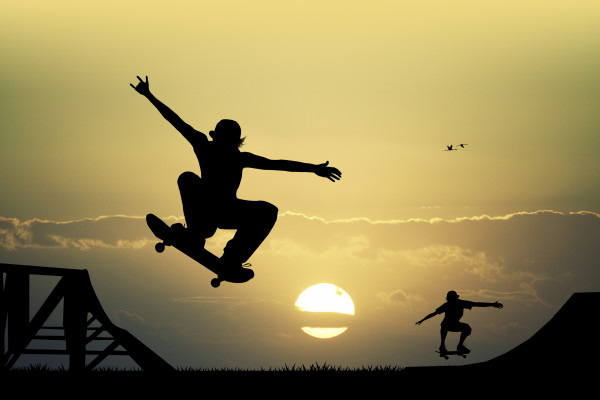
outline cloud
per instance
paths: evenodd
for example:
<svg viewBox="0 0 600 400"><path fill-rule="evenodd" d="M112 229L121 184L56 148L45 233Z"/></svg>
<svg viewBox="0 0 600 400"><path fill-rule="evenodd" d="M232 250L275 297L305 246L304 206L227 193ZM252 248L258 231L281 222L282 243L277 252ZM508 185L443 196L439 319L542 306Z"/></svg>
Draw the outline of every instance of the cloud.
<svg viewBox="0 0 600 400"><path fill-rule="evenodd" d="M67 221L54 221L36 218L21 222L19 219L0 216L0 248L11 251L27 248L52 248L75 249L83 251L95 248L126 249L141 249L150 241L152 235L148 234L144 216L111 215ZM172 223L182 220L177 217L167 217L166 221Z"/></svg>
<svg viewBox="0 0 600 400"><path fill-rule="evenodd" d="M7 250L30 247L71 248L86 250L94 247L138 249L145 246L149 240L155 241L147 231L144 216L110 215L67 221L55 221L38 218L22 221L16 218L0 216L0 246ZM410 225L458 224L470 222L497 221L505 221L526 216L578 216L600 219L600 214L591 211L563 212L548 210L539 210L531 212L524 211L498 216L482 215L449 219L435 218L425 219L421 218L407 219L373 220L366 217L357 217L329 220L323 218L290 211L280 212L280 219L304 220L329 225L379 225L383 226ZM348 250L344 246L344 251L355 253L369 247L369 237L357 233L354 237L345 239L354 250ZM279 249L273 251L290 251L296 254L308 251L295 242L281 240L272 243ZM167 223L183 222L183 217L171 216L163 218ZM226 234L221 242L229 240ZM436 252L431 248L429 252Z"/></svg>
<svg viewBox="0 0 600 400"><path fill-rule="evenodd" d="M112 314L113 319L117 325L120 324L135 325L133 326L142 325L146 325L147 323L145 319L141 316L135 313L122 309L114 311Z"/></svg>
<svg viewBox="0 0 600 400"><path fill-rule="evenodd" d="M221 306L221 311L228 312L234 309L242 307L246 307L246 309L255 309L258 304L258 308L263 308L267 304L273 304L277 305L281 303L278 300L255 297L245 297L223 296L190 296L188 297L183 297L175 298L174 301L180 303L203 304L207 304Z"/></svg>
<svg viewBox="0 0 600 400"><path fill-rule="evenodd" d="M424 279L434 280L437 291L442 285L483 297L488 296L486 289L496 297L526 299L530 302L551 302L567 293L579 290L598 290L600 253L597 244L600 237L600 214L589 211L564 212L551 210L523 211L497 216L484 215L446 219L372 220L368 218L352 218L331 220L288 211L281 214L275 229L257 253L260 266L277 268L284 264L287 272L313 276L340 277L361 279L367 284L383 276L389 282L397 282L396 288L373 288L373 296L389 304L400 301L435 296L424 284ZM112 215L68 221L52 221L37 218L25 221L0 216L0 250L15 252L40 249L58 249L82 251L100 249L138 250L157 241L148 230L143 216ZM212 237L210 246L221 249L232 234L231 230ZM168 223L181 222L183 218L173 216L166 219ZM190 299L185 301L213 301L207 298Z"/></svg>
<svg viewBox="0 0 600 400"><path fill-rule="evenodd" d="M365 217L355 217L340 219L329 220L316 216L309 216L303 213L288 211L279 214L279 217L285 217L289 216L296 217L300 217L308 220L321 222L325 224L339 224L358 223L362 222L374 225L389 225L415 223L457 223L467 221L481 221L486 220L490 221L499 220L508 220L515 217L529 215L555 214L556 215L590 215L600 219L600 213L589 211L563 212L551 210L538 210L536 211L523 211L511 213L500 216L493 216L485 215L465 217L459 217L451 219L435 218L417 218L401 219L375 220Z"/></svg>
<svg viewBox="0 0 600 400"><path fill-rule="evenodd" d="M173 299L177 302L188 303L202 303L221 304L236 305L267 302L268 300L261 299L257 298L251 298L219 296L193 296L189 297L184 297Z"/></svg>
<svg viewBox="0 0 600 400"><path fill-rule="evenodd" d="M412 303L424 301L420 296L411 293L407 293L401 289L396 290L388 293L384 292L378 292L376 296L378 299L384 303L389 304L397 303L403 305L411 305L412 308L411 302Z"/></svg>
<svg viewBox="0 0 600 400"><path fill-rule="evenodd" d="M441 287L452 288L479 298L515 300L526 303L553 304L564 300L567 295L576 291L599 291L600 273L596 267L600 262L600 250L597 244L600 239L600 214L589 211L565 212L550 210L516 212L497 216L482 215L449 219L436 218L378 221L365 218L354 218L331 220L288 212L282 215L298 223L282 222L282 226L277 232L277 241L297 250L293 254L316 254L323 258L329 254L328 259L315 267L330 270L337 267L340 276L370 272L369 280L378 275L385 276L387 281L397 282L396 288L376 292L379 300L391 304L409 293L425 299L434 297ZM360 241L352 242L351 238L361 237ZM286 263L294 263L294 259L290 257ZM313 224L302 230L303 224ZM344 258L336 261L334 255Z"/></svg>

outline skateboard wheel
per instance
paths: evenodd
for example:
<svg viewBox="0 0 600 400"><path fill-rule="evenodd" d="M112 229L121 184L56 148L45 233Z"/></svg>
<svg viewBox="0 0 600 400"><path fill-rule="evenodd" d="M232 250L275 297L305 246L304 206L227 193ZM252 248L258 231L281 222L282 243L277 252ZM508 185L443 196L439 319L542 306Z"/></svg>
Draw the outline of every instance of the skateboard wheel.
<svg viewBox="0 0 600 400"><path fill-rule="evenodd" d="M155 249L158 253L162 253L165 249L165 247L164 243L160 242L155 244Z"/></svg>
<svg viewBox="0 0 600 400"><path fill-rule="evenodd" d="M220 280L217 278L213 278L211 281L211 286L215 288L219 287L220 285Z"/></svg>

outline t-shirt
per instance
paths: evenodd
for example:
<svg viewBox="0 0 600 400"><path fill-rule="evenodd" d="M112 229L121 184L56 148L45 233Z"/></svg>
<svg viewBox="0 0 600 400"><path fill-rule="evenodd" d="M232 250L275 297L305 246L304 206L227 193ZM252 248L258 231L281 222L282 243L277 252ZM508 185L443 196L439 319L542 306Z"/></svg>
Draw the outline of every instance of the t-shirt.
<svg viewBox="0 0 600 400"><path fill-rule="evenodd" d="M440 314L445 312L445 316L442 323L453 324L458 323L463 315L463 309L472 309L473 303L469 301L458 299L457 300L449 301L445 303L436 309L436 313Z"/></svg>
<svg viewBox="0 0 600 400"><path fill-rule="evenodd" d="M257 155L247 152L240 152L238 148L233 147L225 147L217 145L214 141L209 141L205 135L199 132L198 134L191 137L190 142L198 159L201 172L201 177L210 195L215 202L229 201L237 198L237 193L242 177L242 170L256 162Z"/></svg>

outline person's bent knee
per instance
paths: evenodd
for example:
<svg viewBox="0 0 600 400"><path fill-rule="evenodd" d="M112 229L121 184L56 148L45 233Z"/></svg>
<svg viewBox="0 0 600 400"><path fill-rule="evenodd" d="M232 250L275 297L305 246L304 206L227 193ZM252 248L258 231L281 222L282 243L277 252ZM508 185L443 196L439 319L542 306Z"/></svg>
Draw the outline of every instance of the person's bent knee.
<svg viewBox="0 0 600 400"><path fill-rule="evenodd" d="M468 324L464 324L462 333L467 336L471 334L472 330L470 326Z"/></svg>
<svg viewBox="0 0 600 400"><path fill-rule="evenodd" d="M272 204L265 201L259 201L254 204L254 206L252 218L256 223L260 225L272 227L275 223L277 219L278 215L278 208Z"/></svg>
<svg viewBox="0 0 600 400"><path fill-rule="evenodd" d="M264 210L264 214L266 218L274 224L276 221L278 217L278 208L274 205L270 203L266 202L265 201L263 206Z"/></svg>
<svg viewBox="0 0 600 400"><path fill-rule="evenodd" d="M188 171L181 173L178 178L177 182L180 189L189 187L200 184L201 183L201 179L199 176L192 172Z"/></svg>

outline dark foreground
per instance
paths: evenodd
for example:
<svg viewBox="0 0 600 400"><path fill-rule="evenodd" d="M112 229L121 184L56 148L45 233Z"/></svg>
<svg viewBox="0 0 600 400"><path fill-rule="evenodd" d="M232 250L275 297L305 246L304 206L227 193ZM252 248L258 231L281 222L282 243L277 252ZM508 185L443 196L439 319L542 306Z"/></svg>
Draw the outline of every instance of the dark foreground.
<svg viewBox="0 0 600 400"><path fill-rule="evenodd" d="M597 366L577 367L534 369L515 366L511 369L487 367L484 363L457 367L419 367L382 369L299 371L253 371L245 370L219 371L178 371L168 374L151 374L141 371L96 371L76 375L65 371L11 371L0 374L3 391L15 390L14 395L43 395L52 398L109 398L122 399L143 396L167 396L171 399L212 394L224 395L228 398L233 395L248 396L259 395L264 398L334 395L373 395L382 394L402 396L407 394L440 395L451 398L495 398L527 394L541 395L545 394L568 393L570 398L582 396L596 387Z"/></svg>
<svg viewBox="0 0 600 400"><path fill-rule="evenodd" d="M445 399L521 399L528 395L533 399L565 397L569 399L589 398L591 393L597 393L597 384L600 368L592 353L597 339L597 321L594 317L600 305L600 292L574 294L552 319L528 340L504 354L486 362L460 366L392 368L365 368L353 370L320 366L316 368L286 368L282 370L176 370L169 367L167 373L153 373L138 371L114 371L104 370L78 374L35 368L0 373L0 390L10 398L32 398L39 394L40 398L79 399L165 399L209 398L213 399L248 398L318 399L352 395L351 399L360 398L370 399L379 396L398 398L409 395L431 398L435 396ZM559 344L566 344L567 348L557 349Z"/></svg>

